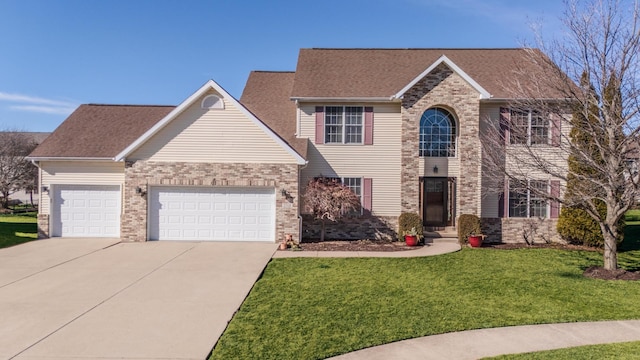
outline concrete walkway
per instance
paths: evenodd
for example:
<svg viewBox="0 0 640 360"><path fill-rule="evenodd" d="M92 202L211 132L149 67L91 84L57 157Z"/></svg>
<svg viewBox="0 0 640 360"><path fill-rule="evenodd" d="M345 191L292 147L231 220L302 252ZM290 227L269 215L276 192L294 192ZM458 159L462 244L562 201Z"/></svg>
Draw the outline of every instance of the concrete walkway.
<svg viewBox="0 0 640 360"><path fill-rule="evenodd" d="M364 251L294 251L290 250L280 251L276 251L272 258L312 257L325 257L338 258L361 257L397 258L420 257L440 255L457 251L461 249L460 245L455 242L436 242L415 250L392 251L388 252Z"/></svg>
<svg viewBox="0 0 640 360"><path fill-rule="evenodd" d="M506 354L532 352L588 345L634 341L640 341L640 320L630 320L628 321L609 321L521 326L464 331L424 337L396 342L366 349L331 358L337 360L384 360L388 359L415 360L447 359L452 360L469 360Z"/></svg>
<svg viewBox="0 0 640 360"><path fill-rule="evenodd" d="M365 349L331 358L337 360L385 360L389 359L408 360L469 360L506 354L532 352L579 346L632 341L640 341L640 320L630 320L628 321L613 321L533 325L484 329L449 333L406 340ZM309 251L276 251L273 258L312 257L333 257L337 258L356 257L384 257L391 258L433 256L454 252L461 249L460 245L454 242L435 242L417 250L389 252Z"/></svg>

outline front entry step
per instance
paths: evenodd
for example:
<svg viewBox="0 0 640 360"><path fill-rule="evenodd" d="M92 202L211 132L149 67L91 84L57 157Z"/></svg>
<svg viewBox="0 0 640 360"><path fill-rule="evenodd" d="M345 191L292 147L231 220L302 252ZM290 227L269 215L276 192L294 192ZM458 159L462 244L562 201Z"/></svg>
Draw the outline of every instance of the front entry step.
<svg viewBox="0 0 640 360"><path fill-rule="evenodd" d="M435 229L434 228L426 227L423 232L426 243L451 242L458 242L457 231L455 227L447 227Z"/></svg>

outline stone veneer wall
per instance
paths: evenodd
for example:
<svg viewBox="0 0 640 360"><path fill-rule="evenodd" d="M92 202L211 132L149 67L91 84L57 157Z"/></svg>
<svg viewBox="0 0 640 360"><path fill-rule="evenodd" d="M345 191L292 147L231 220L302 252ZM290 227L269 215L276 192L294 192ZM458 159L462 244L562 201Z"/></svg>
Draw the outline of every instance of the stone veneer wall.
<svg viewBox="0 0 640 360"><path fill-rule="evenodd" d="M457 120L458 143L457 154L460 160L460 176L457 180L456 208L457 212L456 217L461 214L471 214L480 215L481 178L481 146L479 142L479 132L480 112L479 93L464 80L445 65L441 64L421 80L404 95L402 102L402 141L401 160L402 164L401 177L401 211L418 213L419 209L419 177L424 175L418 173L419 165L419 125L422 114L428 109L435 106L439 106L447 109L453 113Z"/></svg>
<svg viewBox="0 0 640 360"><path fill-rule="evenodd" d="M295 239L299 234L298 207L299 196L298 181L298 164L218 163L156 162L144 161L128 162L125 167L124 212L121 222L121 236L124 241L147 241L147 196L136 195L136 188L140 187L147 193L150 186L158 185L181 186L204 186L267 187L276 189L276 243L284 238L285 234L292 234ZM280 194L283 189L288 193L288 198Z"/></svg>
<svg viewBox="0 0 640 360"><path fill-rule="evenodd" d="M348 240L367 239L386 240L393 241L397 240L398 217L388 216L359 216L345 219L338 222L325 221L325 240ZM318 220L314 220L312 215L303 213L302 240L315 240L320 239L321 229L321 222Z"/></svg>
<svg viewBox="0 0 640 360"><path fill-rule="evenodd" d="M49 228L50 230L49 224L50 226L50 215L48 214L42 214L38 213L37 217L38 235L38 239L48 238L50 237Z"/></svg>
<svg viewBox="0 0 640 360"><path fill-rule="evenodd" d="M558 219L519 218L482 218L481 221L483 234L487 236L485 241L495 243L499 242L510 243L525 243L523 242L535 243L564 242L561 238L556 230Z"/></svg>

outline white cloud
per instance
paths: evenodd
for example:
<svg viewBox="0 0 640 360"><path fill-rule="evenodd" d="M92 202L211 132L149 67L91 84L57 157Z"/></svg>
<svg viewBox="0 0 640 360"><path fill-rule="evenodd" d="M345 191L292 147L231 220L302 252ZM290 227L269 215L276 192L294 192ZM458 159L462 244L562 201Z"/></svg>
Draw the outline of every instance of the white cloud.
<svg viewBox="0 0 640 360"><path fill-rule="evenodd" d="M62 106L58 107L54 106L36 105L11 105L8 109L20 111L35 112L51 114L58 114L67 115L74 111L75 107Z"/></svg>
<svg viewBox="0 0 640 360"><path fill-rule="evenodd" d="M59 100L21 94L0 92L0 102L4 102L9 103L8 108L15 111L37 112L42 113L69 115L77 107L77 103L70 101Z"/></svg>

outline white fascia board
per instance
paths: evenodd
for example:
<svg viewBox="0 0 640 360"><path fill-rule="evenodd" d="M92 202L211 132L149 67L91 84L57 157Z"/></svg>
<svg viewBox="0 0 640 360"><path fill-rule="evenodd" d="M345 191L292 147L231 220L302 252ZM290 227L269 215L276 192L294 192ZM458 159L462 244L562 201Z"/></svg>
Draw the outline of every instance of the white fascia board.
<svg viewBox="0 0 640 360"><path fill-rule="evenodd" d="M474 80L470 76L444 55L443 55L437 60L396 94L392 98L400 99L410 89L419 81L422 79L442 63L446 64L447 66L460 76L476 90L480 93L480 99L491 99L491 94L487 91Z"/></svg>
<svg viewBox="0 0 640 360"><path fill-rule="evenodd" d="M397 99L390 97L347 97L343 98L335 97L291 97L290 99L295 101L314 102L356 102L363 103L371 102L369 103L380 102L385 102L396 101Z"/></svg>
<svg viewBox="0 0 640 360"><path fill-rule="evenodd" d="M575 99L569 98L493 98L489 99L484 99L483 103L484 102L509 102L526 101L530 101L534 100L534 101L557 102L568 102L575 101Z"/></svg>
<svg viewBox="0 0 640 360"><path fill-rule="evenodd" d="M26 157L27 160L36 161L106 161L113 162L115 158L97 157Z"/></svg>
<svg viewBox="0 0 640 360"><path fill-rule="evenodd" d="M205 84L185 100L167 115L141 136L121 152L112 159L116 161L122 161L128 156L161 130L187 108L192 105L203 95L212 88L214 90L227 99L234 105L246 116L259 127L277 143L281 146L296 159L296 162L300 165L306 164L306 160L303 158L292 148L277 135L261 121L234 98L225 90L213 80L208 80Z"/></svg>

